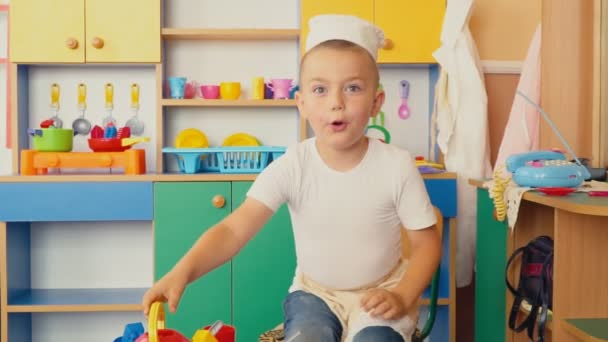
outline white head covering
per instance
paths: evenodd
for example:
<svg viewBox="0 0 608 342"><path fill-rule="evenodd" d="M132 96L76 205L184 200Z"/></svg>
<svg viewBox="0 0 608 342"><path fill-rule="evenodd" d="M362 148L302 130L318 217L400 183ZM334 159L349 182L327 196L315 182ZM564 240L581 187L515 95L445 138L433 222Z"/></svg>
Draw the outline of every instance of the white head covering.
<svg viewBox="0 0 608 342"><path fill-rule="evenodd" d="M350 15L325 14L312 17L309 21L309 31L306 42L306 52L319 44L329 40L333 40L337 39L351 42L360 46L369 52L372 57L377 61L378 49L384 45L384 32L378 27L358 17Z"/></svg>

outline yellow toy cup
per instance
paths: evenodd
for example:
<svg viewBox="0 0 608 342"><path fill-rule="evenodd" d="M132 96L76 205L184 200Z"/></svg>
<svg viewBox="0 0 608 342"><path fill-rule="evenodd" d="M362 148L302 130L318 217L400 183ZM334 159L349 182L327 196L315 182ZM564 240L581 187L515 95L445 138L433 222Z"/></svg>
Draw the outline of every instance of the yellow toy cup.
<svg viewBox="0 0 608 342"><path fill-rule="evenodd" d="M223 99L235 100L239 98L241 93L241 87L240 82L221 82L220 85L220 98Z"/></svg>

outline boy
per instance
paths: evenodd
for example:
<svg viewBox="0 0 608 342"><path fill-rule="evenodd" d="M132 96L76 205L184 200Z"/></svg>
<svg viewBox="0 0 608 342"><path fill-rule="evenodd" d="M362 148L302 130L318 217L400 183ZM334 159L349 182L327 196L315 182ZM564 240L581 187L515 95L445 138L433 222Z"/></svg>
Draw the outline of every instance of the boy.
<svg viewBox="0 0 608 342"><path fill-rule="evenodd" d="M416 302L438 266L441 250L439 235L434 226L436 219L421 177L410 154L406 151L365 136L365 131L370 117L377 115L384 101L384 93L378 90L379 74L376 63L377 51L383 40L383 33L376 27L356 17L337 15L322 15L311 19L306 51L300 65L300 89L296 96L298 110L307 118L316 136L298 144L268 166L257 178L240 207L204 234L178 264L144 295L143 304L146 314L151 302L158 300L168 301L170 311L174 312L186 285L231 259L259 230L283 203L288 204L293 225L298 265L293 283L284 304L286 341L297 335L294 341L334 342L339 341L409 341L417 320ZM400 237L402 226L406 227L412 246L412 256L408 263L401 260Z"/></svg>

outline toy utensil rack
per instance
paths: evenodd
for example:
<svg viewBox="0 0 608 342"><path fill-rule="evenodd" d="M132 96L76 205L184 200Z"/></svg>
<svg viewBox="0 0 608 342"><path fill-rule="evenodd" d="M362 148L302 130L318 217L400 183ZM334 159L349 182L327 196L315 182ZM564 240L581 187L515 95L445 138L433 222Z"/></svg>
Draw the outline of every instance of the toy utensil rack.
<svg viewBox="0 0 608 342"><path fill-rule="evenodd" d="M143 174L146 172L145 151L142 149L132 149L120 152L42 152L34 150L22 150L20 170L21 175L43 175L47 174L49 168L124 168L124 174L131 175Z"/></svg>

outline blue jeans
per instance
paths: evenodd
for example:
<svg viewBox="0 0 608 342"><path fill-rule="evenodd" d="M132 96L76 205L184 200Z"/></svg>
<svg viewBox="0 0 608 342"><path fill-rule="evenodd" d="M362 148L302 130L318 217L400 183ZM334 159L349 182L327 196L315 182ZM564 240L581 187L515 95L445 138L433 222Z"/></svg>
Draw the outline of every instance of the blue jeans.
<svg viewBox="0 0 608 342"><path fill-rule="evenodd" d="M301 333L292 342L340 342L343 334L343 328L340 322L336 316L330 309L325 302L315 295L302 291L296 291L289 294L284 302L284 314L285 340L289 340L299 332ZM374 326L365 328L357 333L353 338L353 342L404 342L402 336L390 327L382 326Z"/></svg>

